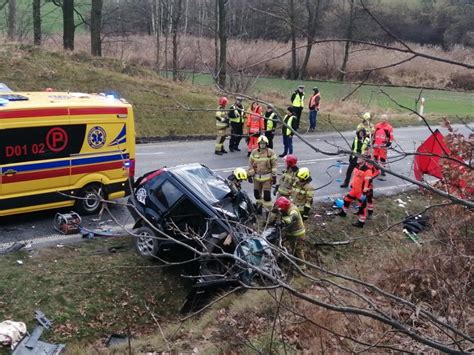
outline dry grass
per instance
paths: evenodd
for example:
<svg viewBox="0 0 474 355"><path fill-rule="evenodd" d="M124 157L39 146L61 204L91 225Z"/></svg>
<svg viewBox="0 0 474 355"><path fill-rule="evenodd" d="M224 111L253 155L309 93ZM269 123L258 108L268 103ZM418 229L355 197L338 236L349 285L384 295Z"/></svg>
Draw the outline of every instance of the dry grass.
<svg viewBox="0 0 474 355"><path fill-rule="evenodd" d="M402 65L373 73L371 80L375 82L404 86L410 85L443 88L449 87L469 90L473 86L466 86L465 81L470 79L470 71L444 63L418 58ZM289 51L289 44L273 41L246 41L231 39L229 43L228 63L231 69L245 68ZM124 38L107 38L104 44L104 54L111 57L156 66L156 39L151 36L131 36ZM214 66L214 46L213 39L182 36L179 54L179 67L187 70L207 71ZM353 53L348 64L347 80L359 80L363 75L357 72L365 69L379 67L405 59L409 55L377 48L369 48L359 45L353 47ZM342 61L343 43L322 43L314 46L308 67L309 77L316 79L335 79ZM464 62L472 62L473 50L458 46L449 51L442 51L440 47L409 44L417 51L431 55ZM288 54L253 67L249 72L284 77L290 65L290 58ZM81 35L76 38L76 50L89 51L89 36ZM171 45L169 41L166 64L164 53L161 54L159 68L171 68ZM59 36L47 39L46 46L51 49L61 49L62 42ZM298 59L300 63L304 55L304 48L298 51ZM165 41L162 37L161 48L165 49ZM304 41L297 44L304 45Z"/></svg>

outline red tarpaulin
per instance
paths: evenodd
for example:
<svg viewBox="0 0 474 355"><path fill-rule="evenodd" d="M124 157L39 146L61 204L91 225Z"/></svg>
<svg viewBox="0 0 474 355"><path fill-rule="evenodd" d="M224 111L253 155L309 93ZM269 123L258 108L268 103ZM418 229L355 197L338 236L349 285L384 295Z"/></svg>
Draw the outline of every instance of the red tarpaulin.
<svg viewBox="0 0 474 355"><path fill-rule="evenodd" d="M439 162L440 158L437 156L422 156L418 155L415 156L414 169L414 173L415 177L418 181L422 180L424 173L440 179L442 178L442 168ZM418 147L417 152L420 153L430 153L440 155L450 155L450 151L447 147L444 141L444 137L439 130L437 130Z"/></svg>

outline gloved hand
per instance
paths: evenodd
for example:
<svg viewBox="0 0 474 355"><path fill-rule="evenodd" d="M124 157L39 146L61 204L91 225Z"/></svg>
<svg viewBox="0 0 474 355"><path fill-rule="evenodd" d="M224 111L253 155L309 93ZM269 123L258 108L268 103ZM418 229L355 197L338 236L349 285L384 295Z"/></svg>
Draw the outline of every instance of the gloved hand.
<svg viewBox="0 0 474 355"><path fill-rule="evenodd" d="M367 196L364 194L362 195L360 200L362 201L360 202L365 202L367 200Z"/></svg>
<svg viewBox="0 0 474 355"><path fill-rule="evenodd" d="M392 142L387 142L386 145L387 148L391 146L392 144Z"/></svg>
<svg viewBox="0 0 474 355"><path fill-rule="evenodd" d="M247 179L249 183L253 183L253 177L252 176L248 176L248 179Z"/></svg>
<svg viewBox="0 0 474 355"><path fill-rule="evenodd" d="M272 178L272 182L273 186L275 183L276 185L277 179L276 175L273 175Z"/></svg>
<svg viewBox="0 0 474 355"><path fill-rule="evenodd" d="M309 216L304 214L302 216L303 221L307 220Z"/></svg>

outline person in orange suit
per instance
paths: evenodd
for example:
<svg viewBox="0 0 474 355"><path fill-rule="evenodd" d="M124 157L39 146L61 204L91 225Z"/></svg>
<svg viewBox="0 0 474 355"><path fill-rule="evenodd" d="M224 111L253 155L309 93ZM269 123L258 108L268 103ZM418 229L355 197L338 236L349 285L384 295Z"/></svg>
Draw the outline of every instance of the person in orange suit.
<svg viewBox="0 0 474 355"><path fill-rule="evenodd" d="M250 156L251 152L258 147L257 141L259 136L263 133L265 128L265 124L264 119L262 115L262 109L258 102L252 102L250 109L250 113L248 113L246 122L247 132L249 136L248 145L248 156Z"/></svg>

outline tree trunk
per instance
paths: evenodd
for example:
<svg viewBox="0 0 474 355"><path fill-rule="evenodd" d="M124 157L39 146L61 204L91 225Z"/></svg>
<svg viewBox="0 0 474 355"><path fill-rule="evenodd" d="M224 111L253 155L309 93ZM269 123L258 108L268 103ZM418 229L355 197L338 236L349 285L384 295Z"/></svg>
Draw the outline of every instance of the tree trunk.
<svg viewBox="0 0 474 355"><path fill-rule="evenodd" d="M7 20L8 24L7 35L9 40L13 40L15 39L16 29L16 0L9 0L8 7L8 18Z"/></svg>
<svg viewBox="0 0 474 355"><path fill-rule="evenodd" d="M219 34L218 7L218 1L220 0L216 0L215 3L215 14L214 18L215 20L214 25L215 23L214 30L214 46L215 54L214 52L215 58L214 79L217 80L219 73L219 39L218 34Z"/></svg>
<svg viewBox="0 0 474 355"><path fill-rule="evenodd" d="M101 34L102 22L102 18L103 0L92 0L91 15L91 54L94 56L102 56L102 41Z"/></svg>
<svg viewBox="0 0 474 355"><path fill-rule="evenodd" d="M34 41L34 45L41 45L42 39L41 15L41 0L33 0L33 6L32 4L33 12L33 23Z"/></svg>
<svg viewBox="0 0 474 355"><path fill-rule="evenodd" d="M74 50L75 25L74 18L74 0L63 0L62 10L63 12L63 48L66 50Z"/></svg>
<svg viewBox="0 0 474 355"><path fill-rule="evenodd" d="M352 42L348 41L345 43L343 60L340 71L338 75L338 80L340 81L344 81L345 79L345 73L350 53L351 43ZM355 11L354 0L348 0L349 2L349 20L346 32L346 38L350 40L352 39L353 35L353 24L355 15Z"/></svg>
<svg viewBox="0 0 474 355"><path fill-rule="evenodd" d="M314 39L318 22L319 11L321 0L316 0L315 7L313 10L313 2L309 0L306 0L306 4L308 16L307 27L306 29L307 43L304 60L299 71L299 78L300 80L305 78L307 73L307 67L311 53L313 45L312 43Z"/></svg>
<svg viewBox="0 0 474 355"><path fill-rule="evenodd" d="M173 50L173 57L172 61L173 69L173 81L178 81L178 51L179 47L178 32L180 21L182 14L182 0L176 0L175 7L173 12L172 25L172 32L173 36L172 40Z"/></svg>
<svg viewBox="0 0 474 355"><path fill-rule="evenodd" d="M296 41L296 36L295 15L294 0L289 0L289 8L290 26L291 48L291 67L289 75L290 80L291 79L297 79L298 74L297 73L297 64Z"/></svg>
<svg viewBox="0 0 474 355"><path fill-rule="evenodd" d="M227 48L227 31L226 16L227 18L226 8L227 0L218 0L218 6L219 12L218 16L219 22L219 39L220 45L219 68L218 83L220 87L224 88L226 83L226 66L227 58L226 60Z"/></svg>
<svg viewBox="0 0 474 355"><path fill-rule="evenodd" d="M161 19L161 5L159 0L154 0L154 15L155 25L154 23L155 31L156 45L155 60L155 64L156 70L160 70L160 51Z"/></svg>

